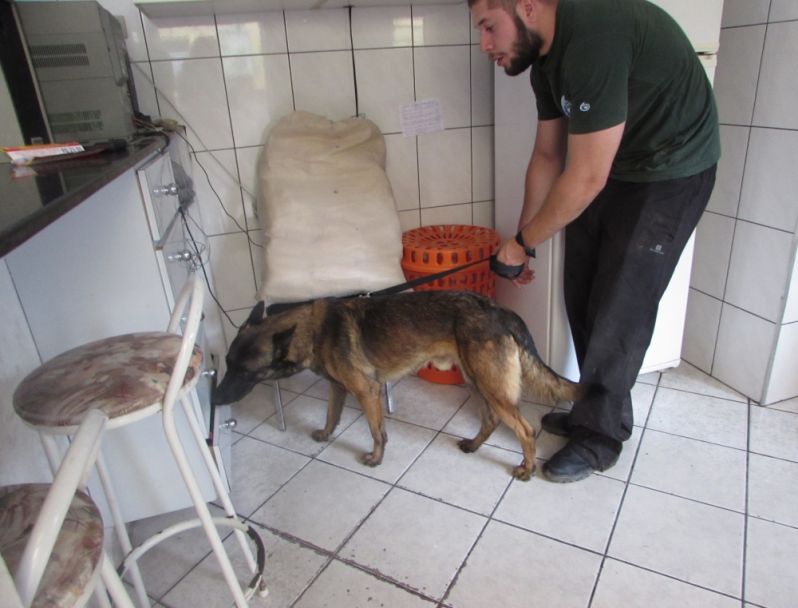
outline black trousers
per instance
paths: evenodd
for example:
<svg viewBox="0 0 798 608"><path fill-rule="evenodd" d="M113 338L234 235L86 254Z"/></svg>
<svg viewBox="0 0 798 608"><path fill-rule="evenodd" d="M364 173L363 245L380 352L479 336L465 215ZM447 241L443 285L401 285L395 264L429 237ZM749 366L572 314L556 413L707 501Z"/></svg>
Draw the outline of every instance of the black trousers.
<svg viewBox="0 0 798 608"><path fill-rule="evenodd" d="M574 404L569 423L621 442L629 438L633 424L631 393L653 333L660 299L669 282L682 252L706 206L714 184L716 166L691 177L648 183L634 183L611 180L581 215L565 229L564 297L582 380L595 386L585 399ZM617 449L608 448L611 454L599 455L599 463L617 456Z"/></svg>

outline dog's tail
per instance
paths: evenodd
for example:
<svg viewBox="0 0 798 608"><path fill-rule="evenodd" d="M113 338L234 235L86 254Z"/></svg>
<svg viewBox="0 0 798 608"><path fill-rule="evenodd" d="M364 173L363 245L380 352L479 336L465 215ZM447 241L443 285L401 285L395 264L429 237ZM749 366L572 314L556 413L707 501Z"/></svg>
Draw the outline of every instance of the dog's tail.
<svg viewBox="0 0 798 608"><path fill-rule="evenodd" d="M533 392L539 397L551 402L563 401L576 401L586 396L588 387L584 384L574 382L560 375L544 363L538 353L532 337L522 319L514 312L502 309L503 313L507 315L503 321L520 348L523 386Z"/></svg>
<svg viewBox="0 0 798 608"><path fill-rule="evenodd" d="M576 401L583 398L587 392L587 388L584 384L574 382L558 374L544 363L536 353L522 347L521 354L522 375L524 386L541 398L553 403L560 401Z"/></svg>

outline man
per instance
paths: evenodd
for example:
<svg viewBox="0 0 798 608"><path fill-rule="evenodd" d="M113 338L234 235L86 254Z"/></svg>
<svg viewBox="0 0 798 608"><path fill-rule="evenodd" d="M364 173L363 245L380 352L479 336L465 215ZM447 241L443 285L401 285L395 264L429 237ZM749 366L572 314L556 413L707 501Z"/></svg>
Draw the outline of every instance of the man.
<svg viewBox="0 0 798 608"><path fill-rule="evenodd" d="M710 197L720 152L717 112L709 81L685 34L663 10L644 0L469 0L473 22L480 33L481 50L513 77L531 66L530 76L538 111L536 138L527 173L518 234L501 245L498 261L525 269L513 282L522 286L534 277L527 264L535 246L565 228L564 295L582 380L596 387L584 400L575 403L570 413L551 413L543 417L544 430L569 437L568 443L543 466L543 475L555 482L575 481L614 465L633 426L631 392L651 338L659 302L683 249Z"/></svg>

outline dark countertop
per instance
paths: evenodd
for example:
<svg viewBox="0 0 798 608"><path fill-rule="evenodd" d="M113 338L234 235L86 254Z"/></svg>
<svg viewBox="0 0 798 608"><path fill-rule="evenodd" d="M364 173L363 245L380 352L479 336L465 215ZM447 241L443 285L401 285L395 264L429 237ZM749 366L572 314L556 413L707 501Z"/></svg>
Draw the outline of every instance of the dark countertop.
<svg viewBox="0 0 798 608"><path fill-rule="evenodd" d="M65 160L33 166L36 175L15 177L11 163L0 163L0 257L4 256L82 202L91 195L129 169L165 148L166 142L163 137L149 136L132 141L125 150L102 153L81 159Z"/></svg>

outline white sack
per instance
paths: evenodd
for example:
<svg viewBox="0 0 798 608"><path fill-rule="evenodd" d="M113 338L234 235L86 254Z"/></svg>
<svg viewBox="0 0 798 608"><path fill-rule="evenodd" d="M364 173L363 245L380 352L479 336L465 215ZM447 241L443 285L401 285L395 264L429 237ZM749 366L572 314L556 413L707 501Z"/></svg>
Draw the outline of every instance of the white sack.
<svg viewBox="0 0 798 608"><path fill-rule="evenodd" d="M376 290L403 282L401 229L390 184L385 173L385 146L383 137L374 123L360 117L335 122L307 112L294 112L281 119L270 132L258 168L260 187L258 214L264 237L263 268L260 296L269 303L294 301Z"/></svg>

